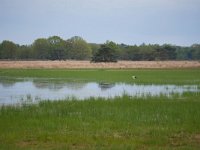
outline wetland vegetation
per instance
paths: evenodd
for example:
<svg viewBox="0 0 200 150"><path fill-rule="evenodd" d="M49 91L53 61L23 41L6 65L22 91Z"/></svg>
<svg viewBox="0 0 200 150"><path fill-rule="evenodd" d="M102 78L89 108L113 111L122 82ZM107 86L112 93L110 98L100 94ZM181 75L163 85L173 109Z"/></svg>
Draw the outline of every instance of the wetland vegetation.
<svg viewBox="0 0 200 150"><path fill-rule="evenodd" d="M138 97L123 95L122 97L108 98L89 98L83 101L78 101L77 99L54 101L40 101L39 103L30 105L25 103L20 106L1 106L0 111L0 149L200 149L200 92L184 92L182 95L174 94L170 97L163 95L156 96ZM144 85L154 84L161 85L173 84L174 85L196 85L199 90L200 74L200 69L141 69L137 70L131 69L124 70L82 69L77 70L51 69L1 69L0 74L1 78L5 77L16 78L51 78L49 79L61 78L64 80L72 80L117 83L126 83ZM133 75L138 77L134 80L131 78Z"/></svg>
<svg viewBox="0 0 200 150"><path fill-rule="evenodd" d="M0 75L1 77L28 78L62 78L63 80L74 81L85 81L106 82L113 83L118 82L129 83L129 84L133 83L144 84L180 84L184 85L189 84L200 84L200 68L195 68L197 69L0 69ZM137 77L136 81L135 79L134 81L132 77L133 75Z"/></svg>

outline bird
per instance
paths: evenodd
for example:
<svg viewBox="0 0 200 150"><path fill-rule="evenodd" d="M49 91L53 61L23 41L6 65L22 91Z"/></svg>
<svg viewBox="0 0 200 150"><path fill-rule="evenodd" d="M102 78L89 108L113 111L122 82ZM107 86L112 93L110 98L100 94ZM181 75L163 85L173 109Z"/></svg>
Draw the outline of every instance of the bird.
<svg viewBox="0 0 200 150"><path fill-rule="evenodd" d="M134 79L138 78L136 76L132 76L133 80Z"/></svg>

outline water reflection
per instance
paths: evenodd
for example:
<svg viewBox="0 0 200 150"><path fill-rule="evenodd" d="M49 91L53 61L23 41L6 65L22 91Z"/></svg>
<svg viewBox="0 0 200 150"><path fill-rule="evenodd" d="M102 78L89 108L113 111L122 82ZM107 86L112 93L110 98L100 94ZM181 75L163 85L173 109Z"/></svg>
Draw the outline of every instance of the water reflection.
<svg viewBox="0 0 200 150"><path fill-rule="evenodd" d="M97 85L101 88L102 92L103 91L107 90L115 86L115 84L107 83L102 82Z"/></svg>
<svg viewBox="0 0 200 150"><path fill-rule="evenodd" d="M28 78L24 79L6 79L0 78L0 105L14 104L21 103L25 101L32 103L42 100L46 99L51 100L56 100L75 97L81 100L86 99L90 97L99 97L108 98L108 97L112 98L116 96L121 96L125 94L132 96L145 96L149 95L154 96L159 96L160 94L169 96L173 93L181 94L184 92L199 92L200 90L197 85L186 85L182 86L172 85L143 85L131 84L119 83L111 84L107 83L83 82L71 82L58 79L32 79Z"/></svg>
<svg viewBox="0 0 200 150"><path fill-rule="evenodd" d="M67 88L74 90L78 90L84 88L84 87L86 84L87 83L79 82L66 82L68 83L61 81L47 81L49 80L44 81L38 80L34 80L33 83L35 87L41 89L46 89L44 88L51 90L56 91L54 90L59 90L65 87L69 87Z"/></svg>
<svg viewBox="0 0 200 150"><path fill-rule="evenodd" d="M9 87L13 86L16 82L16 80L10 79L11 80L8 79L0 78L0 85L1 83L3 87Z"/></svg>

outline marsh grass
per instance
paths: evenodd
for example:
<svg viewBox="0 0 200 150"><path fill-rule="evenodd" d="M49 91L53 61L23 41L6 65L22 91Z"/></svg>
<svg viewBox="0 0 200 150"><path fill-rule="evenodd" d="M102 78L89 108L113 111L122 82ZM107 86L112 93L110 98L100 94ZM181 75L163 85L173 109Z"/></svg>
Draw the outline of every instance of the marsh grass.
<svg viewBox="0 0 200 150"><path fill-rule="evenodd" d="M117 97L114 99L92 98L84 101L78 101L74 99L67 101L42 101L35 105L11 106L3 106L0 110L0 149L199 149L200 147L200 108L200 94L187 92L183 96L175 95L169 99L169 97L163 96L140 98L125 95L122 97Z"/></svg>
<svg viewBox="0 0 200 150"><path fill-rule="evenodd" d="M200 70L198 69L75 69L22 69L0 69L0 77L6 76L7 77L20 77L25 78L23 77L38 78L61 78L64 80L77 81L85 81L106 82L124 82L128 83L155 84L197 84L195 85L200 84ZM137 77L137 79L133 80L132 77L133 75Z"/></svg>

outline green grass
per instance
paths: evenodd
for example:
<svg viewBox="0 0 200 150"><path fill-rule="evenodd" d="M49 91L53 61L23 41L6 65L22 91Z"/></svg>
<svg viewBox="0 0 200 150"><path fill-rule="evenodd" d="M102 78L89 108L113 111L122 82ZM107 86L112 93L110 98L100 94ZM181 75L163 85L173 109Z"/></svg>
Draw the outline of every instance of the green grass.
<svg viewBox="0 0 200 150"><path fill-rule="evenodd" d="M91 99L84 101L78 101L74 100L70 101L56 101L52 102L48 101L43 101L36 105L25 105L21 107L4 106L0 110L0 149L200 149L200 93L193 94L189 93L185 93L182 97L176 96L170 99L164 96L158 97L148 97L147 99L139 98L131 98L127 96L119 97L114 100L96 99L91 98Z"/></svg>
<svg viewBox="0 0 200 150"><path fill-rule="evenodd" d="M125 69L127 70L121 69L116 70L114 69L106 69L108 70L100 69L80 69L76 70L70 69L0 69L0 77L4 76L15 77L25 77L52 78L63 78L67 80L80 80L89 81L120 82L132 83L151 84L200 84L200 69ZM133 81L132 77L133 75L137 77L137 79Z"/></svg>
<svg viewBox="0 0 200 150"><path fill-rule="evenodd" d="M170 98L164 96L141 98L133 98L126 96L106 100L98 98L98 99L91 98L84 101L56 101L52 102L48 101L43 101L38 104L33 105L13 106L4 106L0 108L0 149L91 149L153 149L200 149L200 93L193 93L187 92L181 96L175 94ZM200 69L137 69L118 70L88 69L71 70L59 69L0 69L0 77L22 78L26 77L41 78L63 78L63 80L72 80L106 82L120 82L146 84L193 84L200 85ZM135 81L130 77L134 75L138 77Z"/></svg>

